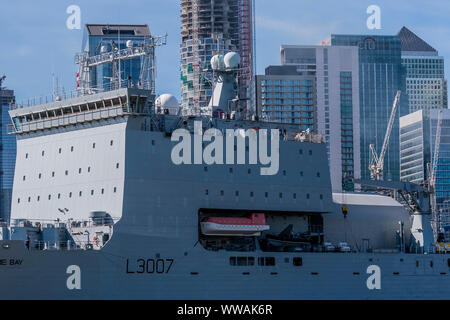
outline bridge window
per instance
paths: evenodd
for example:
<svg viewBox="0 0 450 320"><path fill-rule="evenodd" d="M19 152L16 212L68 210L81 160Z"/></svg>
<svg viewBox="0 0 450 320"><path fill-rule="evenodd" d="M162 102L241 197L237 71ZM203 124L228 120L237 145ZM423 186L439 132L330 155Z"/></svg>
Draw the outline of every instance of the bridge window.
<svg viewBox="0 0 450 320"><path fill-rule="evenodd" d="M113 192L116 193L117 189L118 188L114 187Z"/></svg>
<svg viewBox="0 0 450 320"><path fill-rule="evenodd" d="M19 199L18 197L17 202L20 203L20 198Z"/></svg>
<svg viewBox="0 0 450 320"><path fill-rule="evenodd" d="M52 172L52 177L55 177L55 172Z"/></svg>
<svg viewBox="0 0 450 320"><path fill-rule="evenodd" d="M259 257L258 260L258 265L261 266L275 266L275 258L273 257Z"/></svg>
<svg viewBox="0 0 450 320"><path fill-rule="evenodd" d="M116 163L116 169L120 168L119 167L119 163Z"/></svg>
<svg viewBox="0 0 450 320"><path fill-rule="evenodd" d="M59 148L59 154L63 153L62 152L62 150L63 149Z"/></svg>
<svg viewBox="0 0 450 320"><path fill-rule="evenodd" d="M95 195L94 194L94 190L91 190L91 196Z"/></svg>
<svg viewBox="0 0 450 320"><path fill-rule="evenodd" d="M71 152L75 151L74 150L74 148L75 147L71 146Z"/></svg>
<svg viewBox="0 0 450 320"><path fill-rule="evenodd" d="M230 265L233 266L253 266L255 263L255 258L253 257L230 257Z"/></svg>
<svg viewBox="0 0 450 320"><path fill-rule="evenodd" d="M101 190L101 194L104 194L104 189L102 188Z"/></svg>
<svg viewBox="0 0 450 320"><path fill-rule="evenodd" d="M79 197L83 196L82 195L82 191L79 191Z"/></svg>
<svg viewBox="0 0 450 320"><path fill-rule="evenodd" d="M38 178L41 179L42 175L43 174L39 173Z"/></svg>
<svg viewBox="0 0 450 320"><path fill-rule="evenodd" d="M110 146L113 146L113 140L110 141Z"/></svg>
<svg viewBox="0 0 450 320"><path fill-rule="evenodd" d="M298 198L297 197L296 193L294 193L293 196L294 199Z"/></svg>
<svg viewBox="0 0 450 320"><path fill-rule="evenodd" d="M88 167L88 170L86 171L90 172L91 171L91 167Z"/></svg>
<svg viewBox="0 0 450 320"><path fill-rule="evenodd" d="M81 174L82 170L83 169L79 168L79 174Z"/></svg>
<svg viewBox="0 0 450 320"><path fill-rule="evenodd" d="M28 153L26 153L25 158L28 159Z"/></svg>
<svg viewBox="0 0 450 320"><path fill-rule="evenodd" d="M26 179L26 176L23 176L23 181L27 180Z"/></svg>
<svg viewBox="0 0 450 320"><path fill-rule="evenodd" d="M42 151L41 155L44 156L45 152L46 151Z"/></svg>
<svg viewBox="0 0 450 320"><path fill-rule="evenodd" d="M94 150L96 145L94 142L92 146Z"/></svg>
<svg viewBox="0 0 450 320"><path fill-rule="evenodd" d="M306 194L306 198L309 199L310 199L310 194Z"/></svg>

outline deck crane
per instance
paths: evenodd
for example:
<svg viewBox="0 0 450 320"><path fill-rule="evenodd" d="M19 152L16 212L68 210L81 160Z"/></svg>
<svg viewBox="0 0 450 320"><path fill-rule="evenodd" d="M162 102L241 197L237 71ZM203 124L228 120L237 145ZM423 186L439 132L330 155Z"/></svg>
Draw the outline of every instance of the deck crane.
<svg viewBox="0 0 450 320"><path fill-rule="evenodd" d="M436 194L436 173L438 164L439 156L439 152L441 141L442 117L442 110L440 110L438 114L438 118L437 123L435 141L434 146L434 150L432 162L427 164L428 170L428 174L427 178L428 182L428 187L430 191L431 197L430 201L431 207L433 226L434 236L436 240L440 229L440 222L437 205Z"/></svg>
<svg viewBox="0 0 450 320"><path fill-rule="evenodd" d="M382 180L383 176L384 164L384 160L386 153L390 137L394 123L395 117L400 100L401 91L397 91L393 105L385 136L380 155L377 154L374 144L370 144L370 163L369 167L371 179L374 180Z"/></svg>

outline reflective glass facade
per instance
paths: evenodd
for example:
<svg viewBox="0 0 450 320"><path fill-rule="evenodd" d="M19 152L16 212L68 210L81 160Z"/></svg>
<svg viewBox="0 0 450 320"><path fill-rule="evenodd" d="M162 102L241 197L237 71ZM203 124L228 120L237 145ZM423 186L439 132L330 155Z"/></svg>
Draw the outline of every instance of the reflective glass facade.
<svg viewBox="0 0 450 320"><path fill-rule="evenodd" d="M316 123L315 100L315 94L314 77L292 76L281 76L271 75L269 76L257 76L258 114L261 120L283 123L298 124L301 130L305 130L309 129L313 132L317 131Z"/></svg>
<svg viewBox="0 0 450 320"><path fill-rule="evenodd" d="M350 181L355 178L354 173L355 173L353 152L354 148L353 123L353 103L352 80L352 72L340 72L340 91L341 113L341 143L342 165L342 179L343 188L348 191L353 191L354 186L345 182Z"/></svg>
<svg viewBox="0 0 450 320"><path fill-rule="evenodd" d="M428 113L423 110L421 110L403 117L400 120L401 163L401 179L404 181L410 181L419 184L427 180L428 174L428 165L432 163L435 151L436 135L438 119L438 110L433 110ZM436 172L436 201L439 210L443 209L443 223L450 226L449 204L450 196L450 110L442 110L442 121L441 134Z"/></svg>
<svg viewBox="0 0 450 320"><path fill-rule="evenodd" d="M0 107L0 218L6 221L9 220L11 200L13 182L14 178L14 171L16 155L16 136L7 134L7 127L11 122L8 111L9 111L9 105L14 99L14 94L12 90L2 90L0 87L0 98L1 102Z"/></svg>
<svg viewBox="0 0 450 320"><path fill-rule="evenodd" d="M397 113L384 164L384 180L400 180L399 141L399 116L407 114L409 110L408 99L406 93L406 73L401 60L401 42L399 36L336 35L332 35L330 41L331 45L346 46L356 46L359 50L359 61L360 127L361 179L370 179L369 162L370 164L369 149L370 144L374 144L378 153L380 152L384 139L395 96L398 90L402 91L400 107Z"/></svg>

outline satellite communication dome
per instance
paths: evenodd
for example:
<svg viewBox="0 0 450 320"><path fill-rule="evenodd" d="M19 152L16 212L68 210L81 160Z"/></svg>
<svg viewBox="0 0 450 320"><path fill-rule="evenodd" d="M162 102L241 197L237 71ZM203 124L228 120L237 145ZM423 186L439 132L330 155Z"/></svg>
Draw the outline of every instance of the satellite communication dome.
<svg viewBox="0 0 450 320"><path fill-rule="evenodd" d="M235 69L239 66L240 62L240 56L238 53L234 52L229 52L224 56L224 60L225 66L227 69Z"/></svg>
<svg viewBox="0 0 450 320"><path fill-rule="evenodd" d="M224 56L222 55L214 55L211 59L211 65L213 70L217 70L224 69Z"/></svg>
<svg viewBox="0 0 450 320"><path fill-rule="evenodd" d="M155 104L155 112L158 113L164 113L164 110L167 109L171 115L178 115L178 114L180 107L178 101L173 95L169 94L162 94L156 99Z"/></svg>

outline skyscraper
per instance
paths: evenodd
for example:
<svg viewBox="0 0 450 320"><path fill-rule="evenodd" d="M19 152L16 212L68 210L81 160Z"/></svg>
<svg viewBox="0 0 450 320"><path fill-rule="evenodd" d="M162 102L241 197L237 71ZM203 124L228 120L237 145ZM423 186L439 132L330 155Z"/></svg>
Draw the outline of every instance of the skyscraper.
<svg viewBox="0 0 450 320"><path fill-rule="evenodd" d="M413 182L419 184L428 180L428 165L433 163L435 151L437 126L439 118L439 114L441 111L441 134L439 142L438 158L435 176L436 194L436 201L438 210L444 209L443 222L444 226L450 227L450 211L448 210L450 197L450 110L433 110L420 110L400 118L401 169L401 180Z"/></svg>
<svg viewBox="0 0 450 320"><path fill-rule="evenodd" d="M318 132L326 137L333 191L337 192L355 189L351 178L359 178L361 174L360 161L360 128L359 123L360 115L358 49L354 47L340 46L332 46L282 45L281 50L281 63L284 68L293 68L298 77L311 77L315 79L314 94L316 121L314 127Z"/></svg>
<svg viewBox="0 0 450 320"><path fill-rule="evenodd" d="M240 74L238 82L238 93L241 99L240 110L245 118L252 111L247 109L247 98L252 97L250 93L253 73L253 0L181 0L182 37L180 46L181 62L181 83L182 93L181 102L184 114L198 113L203 109L207 108L212 94L211 76L203 70L209 68L211 58L215 55L222 55L230 51L237 51L241 57Z"/></svg>
<svg viewBox="0 0 450 320"><path fill-rule="evenodd" d="M440 56L437 50L432 47L407 28L403 27L398 34L401 38L402 52L402 63L406 70L406 88L409 98L409 112L414 112L418 110L424 110L426 114L433 109L448 109L447 86L447 82L444 77L444 57Z"/></svg>
<svg viewBox="0 0 450 320"><path fill-rule="evenodd" d="M136 57L117 63L111 63L99 64L85 70L79 70L77 77L77 87L92 88L93 90L106 91L114 89L120 86L134 86L155 91L154 56L154 48L150 49L146 47L145 50L152 50L149 56L142 56ZM86 24L83 38L82 49L82 53L77 56L77 61L80 61L84 55L91 57L95 56L100 63L104 57L110 57L112 53L117 55L118 50L129 49L130 53L143 47L144 44L152 43L154 40L147 25L120 25ZM78 78L81 73L82 78Z"/></svg>
<svg viewBox="0 0 450 320"><path fill-rule="evenodd" d="M257 115L263 120L282 123L297 124L301 130L305 130L309 129L315 133L317 132L315 82L315 77L311 75L299 75L296 70L296 66L270 66L266 68L265 75L256 75L256 81L257 103Z"/></svg>
<svg viewBox="0 0 450 320"><path fill-rule="evenodd" d="M401 55L401 40L399 36L338 35L331 35L330 39L324 42L332 45L357 47L359 52L359 62L360 130L361 134L360 138L361 178L365 180L370 179L369 165L370 161L370 144L374 145L378 153L380 153L387 128L395 96L398 90L402 91L400 106L397 112L384 163L384 179L398 181L400 177L399 144L399 116L407 114L409 110L408 99L406 92L406 72L402 66Z"/></svg>
<svg viewBox="0 0 450 320"><path fill-rule="evenodd" d="M7 127L11 122L8 112L10 105L15 99L13 90L8 90L1 87L1 80L0 82L0 220L8 221L10 215L11 199L14 176L14 171L16 155L16 138L12 135L8 135Z"/></svg>

